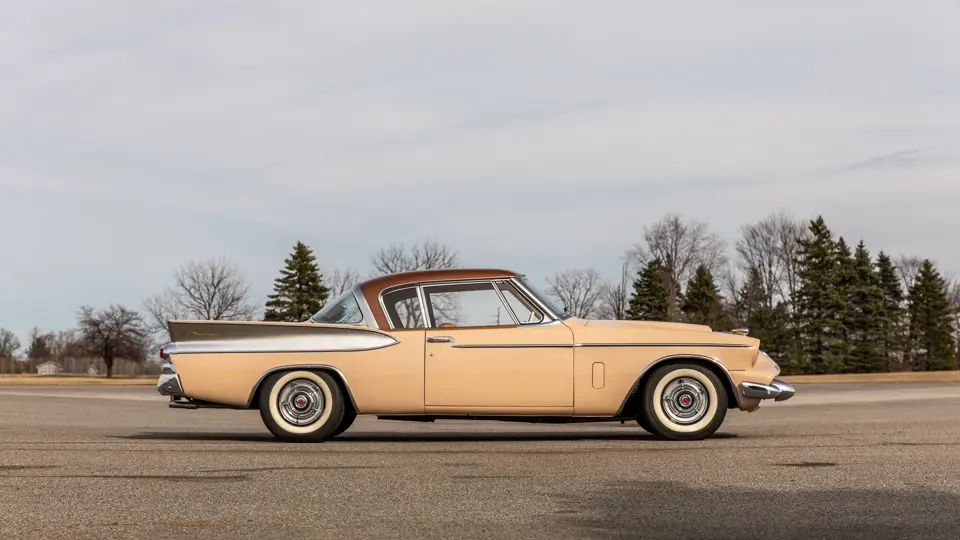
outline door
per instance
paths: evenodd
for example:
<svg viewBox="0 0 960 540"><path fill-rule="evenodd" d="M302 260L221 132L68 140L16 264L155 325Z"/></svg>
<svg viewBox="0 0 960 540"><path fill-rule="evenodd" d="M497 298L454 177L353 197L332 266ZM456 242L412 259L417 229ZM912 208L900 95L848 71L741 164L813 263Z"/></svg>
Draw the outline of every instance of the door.
<svg viewBox="0 0 960 540"><path fill-rule="evenodd" d="M567 412L573 408L573 336L571 330L558 321L549 322L507 282L474 281L470 282L423 285L423 291L428 323L425 348L425 406L438 412L459 413L481 412L521 414L525 412L534 413Z"/></svg>

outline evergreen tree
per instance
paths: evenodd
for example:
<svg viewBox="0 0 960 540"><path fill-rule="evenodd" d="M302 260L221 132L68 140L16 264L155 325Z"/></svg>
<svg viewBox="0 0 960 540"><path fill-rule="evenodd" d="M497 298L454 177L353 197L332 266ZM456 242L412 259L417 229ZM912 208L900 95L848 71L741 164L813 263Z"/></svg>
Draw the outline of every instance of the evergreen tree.
<svg viewBox="0 0 960 540"><path fill-rule="evenodd" d="M879 276L874 270L870 255L862 240L856 250L852 265L848 290L845 326L850 350L849 358L847 362L847 371L860 373L867 372L879 372L888 370L888 360L882 351L883 335L882 315L883 311L883 293L880 287Z"/></svg>
<svg viewBox="0 0 960 540"><path fill-rule="evenodd" d="M310 248L298 241L291 256L285 260L285 267L274 283L274 292L268 296L264 319L268 321L276 321L299 322L304 321L321 309L329 296L329 289L323 284L323 280L317 266L315 256Z"/></svg>
<svg viewBox="0 0 960 540"><path fill-rule="evenodd" d="M888 366L902 366L904 357L905 335L905 324L904 295L901 283L891 259L887 254L882 251L878 254L876 266L877 282L880 292L880 310L878 314L879 352Z"/></svg>
<svg viewBox="0 0 960 540"><path fill-rule="evenodd" d="M719 291L710 272L704 265L700 265L697 269L694 276L688 282L685 294L683 295L681 307L687 322L705 325L717 328L725 323L722 305L720 301Z"/></svg>
<svg viewBox="0 0 960 540"><path fill-rule="evenodd" d="M797 275L800 281L795 300L795 305L801 352L810 373L827 373L839 371L843 365L844 332L841 317L837 315L843 312L844 298L838 283L839 266L837 244L821 216L809 225L810 236L800 242Z"/></svg>
<svg viewBox="0 0 960 540"><path fill-rule="evenodd" d="M669 293L667 272L660 259L654 259L643 266L638 272L637 278L632 285L634 290L626 314L628 319L635 320L642 320L665 321L669 320Z"/></svg>
<svg viewBox="0 0 960 540"><path fill-rule="evenodd" d="M949 370L957 368L956 347L952 325L952 309L949 301L947 284L930 260L924 260L909 295L910 332L909 337L914 356L914 370Z"/></svg>
<svg viewBox="0 0 960 540"><path fill-rule="evenodd" d="M833 315L837 322L837 327L840 337L834 344L832 352L840 363L836 369L840 372L848 372L853 370L848 364L852 350L852 344L853 336L850 328L859 314L856 308L850 301L852 293L856 285L855 266L853 255L850 248L841 235L836 244L836 275L835 280L836 294L832 296L838 303L834 307Z"/></svg>
<svg viewBox="0 0 960 540"><path fill-rule="evenodd" d="M762 349L782 368L784 374L795 374L803 371L796 348L796 341L790 326L790 315L785 303L781 302L773 307L766 306L764 289L762 285L762 277L756 268L752 268L739 294L740 324L748 328L751 336L760 340Z"/></svg>

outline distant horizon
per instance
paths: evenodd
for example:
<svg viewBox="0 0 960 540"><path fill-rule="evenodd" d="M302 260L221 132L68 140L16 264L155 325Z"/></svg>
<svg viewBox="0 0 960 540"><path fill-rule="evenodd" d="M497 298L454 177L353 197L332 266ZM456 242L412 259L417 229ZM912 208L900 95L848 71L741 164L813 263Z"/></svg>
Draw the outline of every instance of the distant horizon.
<svg viewBox="0 0 960 540"><path fill-rule="evenodd" d="M622 254L642 238L643 228L669 213L704 221L732 247L741 226L783 210L804 221L822 214L833 232L855 246L862 238L870 251L932 259L947 278L960 271L955 231L960 224L960 67L960 34L953 29L960 5L944 3L937 10L884 1L861 6L808 4L789 6L755 3L646 6L631 2L562 6L543 0L457 5L432 0L359 6L318 3L302 5L201 5L183 0L133 6L113 0L84 5L56 1L11 5L0 22L0 86L0 223L5 233L0 268L0 324L25 341L33 326L50 332L74 327L79 306L117 303L141 310L146 299L169 285L175 270L184 263L225 256L242 267L261 304L296 241L310 245L324 270L352 267L367 275L370 256L382 247L430 238L457 248L463 266L513 268L539 283L555 271L593 267L608 280L617 278Z"/></svg>

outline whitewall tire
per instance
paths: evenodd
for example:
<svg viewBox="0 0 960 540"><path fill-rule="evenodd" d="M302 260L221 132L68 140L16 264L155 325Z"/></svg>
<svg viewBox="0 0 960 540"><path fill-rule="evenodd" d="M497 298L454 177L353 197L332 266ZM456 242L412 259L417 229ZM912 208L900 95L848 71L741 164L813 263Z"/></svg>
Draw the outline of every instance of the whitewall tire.
<svg viewBox="0 0 960 540"><path fill-rule="evenodd" d="M728 396L723 384L714 372L698 364L677 363L656 368L644 385L644 401L638 422L644 429L663 438L678 440L699 440L712 435L724 421L728 406Z"/></svg>
<svg viewBox="0 0 960 540"><path fill-rule="evenodd" d="M341 423L345 410L345 396L340 386L332 376L323 372L298 370L275 373L267 377L260 390L259 408L263 422L274 435L283 440L294 442L319 442L330 438Z"/></svg>

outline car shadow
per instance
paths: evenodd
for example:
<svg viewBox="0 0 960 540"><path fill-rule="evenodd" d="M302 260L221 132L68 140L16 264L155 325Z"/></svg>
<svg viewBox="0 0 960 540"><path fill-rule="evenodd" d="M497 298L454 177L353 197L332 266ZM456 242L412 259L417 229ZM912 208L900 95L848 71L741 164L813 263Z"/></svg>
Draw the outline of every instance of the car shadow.
<svg viewBox="0 0 960 540"><path fill-rule="evenodd" d="M348 431L329 441L325 444L350 443L433 443L456 442L564 442L587 441L629 441L668 442L647 433L613 433L604 431L550 432L478 432L448 431L431 433L421 432L381 432L360 431L352 433ZM226 433L204 432L142 432L137 434L111 436L111 438L130 440L219 442L282 442L269 433ZM726 439L739 438L735 433L716 433L708 439Z"/></svg>

